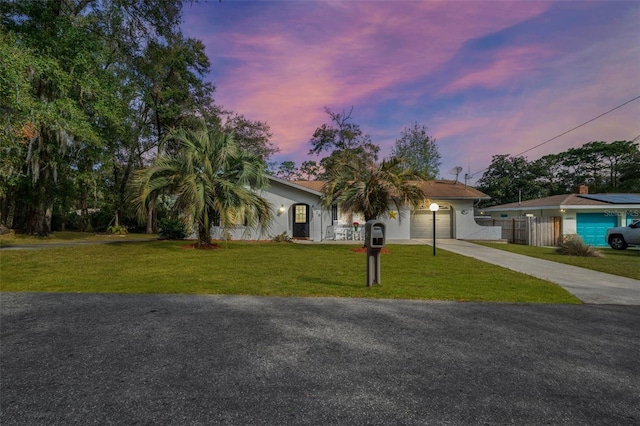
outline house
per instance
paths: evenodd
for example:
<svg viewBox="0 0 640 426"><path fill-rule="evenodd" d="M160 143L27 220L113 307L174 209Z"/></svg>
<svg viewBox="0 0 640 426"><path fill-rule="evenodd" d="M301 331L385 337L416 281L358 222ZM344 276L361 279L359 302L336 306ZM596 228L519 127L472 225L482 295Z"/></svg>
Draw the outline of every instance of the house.
<svg viewBox="0 0 640 426"><path fill-rule="evenodd" d="M495 218L502 218L522 216L553 217L561 218L561 235L578 234L586 244L597 246L606 246L605 236L608 228L619 226L625 226L640 218L640 194L635 193L619 194L589 194L587 186L583 185L579 188L578 193L558 195L537 199L489 207L482 210L483 213Z"/></svg>
<svg viewBox="0 0 640 426"><path fill-rule="evenodd" d="M487 195L469 186L453 181L438 180L416 182L427 196L425 200L414 212L409 205L397 211L395 205L385 217L377 218L386 224L387 239L433 238L433 214L429 209L429 204L435 202L440 206L436 216L436 238L445 238L485 240L497 240L501 238L500 227L484 227L477 224L474 219L474 206L478 201L489 199ZM364 225L363 217L356 215L346 215L337 204L328 208L322 206L321 202L323 181L287 181L270 175L270 186L259 193L271 203L273 210L273 221L269 230L251 231L242 226L227 231L232 239L269 239L276 235L284 233L294 238L318 241L334 238L334 225L341 224L349 228L354 228L354 222L358 222L359 228ZM223 230L215 227L213 238L221 238Z"/></svg>

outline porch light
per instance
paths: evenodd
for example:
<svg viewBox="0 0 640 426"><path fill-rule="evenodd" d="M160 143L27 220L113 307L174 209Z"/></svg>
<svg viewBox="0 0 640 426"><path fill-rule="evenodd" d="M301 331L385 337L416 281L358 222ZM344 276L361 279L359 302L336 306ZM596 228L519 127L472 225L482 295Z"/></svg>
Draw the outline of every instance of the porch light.
<svg viewBox="0 0 640 426"><path fill-rule="evenodd" d="M282 203L278 210L278 215L282 215L285 211L286 210L284 205Z"/></svg>

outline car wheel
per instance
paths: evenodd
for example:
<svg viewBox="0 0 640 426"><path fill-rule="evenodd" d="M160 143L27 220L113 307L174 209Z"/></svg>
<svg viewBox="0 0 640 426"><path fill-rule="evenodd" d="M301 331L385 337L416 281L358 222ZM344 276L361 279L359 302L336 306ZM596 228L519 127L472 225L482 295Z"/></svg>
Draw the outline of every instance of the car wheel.
<svg viewBox="0 0 640 426"><path fill-rule="evenodd" d="M623 237L619 235L615 235L610 237L609 241L609 245L614 249L619 250L623 250L627 248L627 245Z"/></svg>

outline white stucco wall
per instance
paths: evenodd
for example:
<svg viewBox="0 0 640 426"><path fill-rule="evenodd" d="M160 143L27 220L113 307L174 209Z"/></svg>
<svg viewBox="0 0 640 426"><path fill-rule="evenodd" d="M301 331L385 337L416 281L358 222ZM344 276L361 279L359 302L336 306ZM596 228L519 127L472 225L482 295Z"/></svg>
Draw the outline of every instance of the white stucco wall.
<svg viewBox="0 0 640 426"><path fill-rule="evenodd" d="M401 239L410 239L410 221L411 209L408 207L404 207L399 210L398 211L394 205L390 206L390 210L396 212L395 218L390 217L389 213L377 219L386 224L386 240Z"/></svg>
<svg viewBox="0 0 640 426"><path fill-rule="evenodd" d="M309 208L309 240L314 241L321 241L327 238L327 228L332 225L331 209L321 207L319 193L284 182L277 180L272 180L269 188L258 193L267 199L271 205L273 215L271 225L268 229L260 230L252 230L239 225L232 229L227 230L232 240L250 239L255 240L268 240L284 232L291 237L293 232L294 204L307 204ZM499 240L501 236L501 227L487 227L478 225L474 220L473 207L474 200L440 200L434 199L433 201L451 209L452 238L461 239L492 240ZM405 240L411 238L411 208L407 205L398 211L394 205L390 205L390 211L396 212L395 216L387 214L377 219L386 224L387 240ZM342 223L351 224L356 220L364 230L365 221L362 215L347 215L340 211L338 218ZM224 239L224 230L219 227L214 227L212 236L216 239ZM282 206L284 211L279 211Z"/></svg>
<svg viewBox="0 0 640 426"><path fill-rule="evenodd" d="M227 230L232 240L270 240L275 236L286 232L288 236L292 236L293 216L293 205L298 204L309 204L309 226L310 240L319 241L323 238L326 224L330 224L330 211L323 210L320 205L320 196L314 193L275 181L271 181L270 187L258 194L267 199L271 205L272 215L272 222L268 229L250 229L240 224ZM211 236L215 239L223 239L225 230L220 227L213 227ZM285 212L279 211L282 206ZM194 233L191 238L196 238Z"/></svg>
<svg viewBox="0 0 640 426"><path fill-rule="evenodd" d="M473 200L448 200L453 210L453 233L452 238L456 239L479 240L501 240L501 227L497 226L482 226L477 224L474 217L474 211Z"/></svg>

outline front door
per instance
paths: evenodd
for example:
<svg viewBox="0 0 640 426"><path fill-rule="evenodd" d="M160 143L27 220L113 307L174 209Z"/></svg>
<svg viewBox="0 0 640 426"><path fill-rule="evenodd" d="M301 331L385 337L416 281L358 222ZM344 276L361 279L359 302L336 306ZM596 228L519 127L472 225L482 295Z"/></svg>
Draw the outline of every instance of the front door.
<svg viewBox="0 0 640 426"><path fill-rule="evenodd" d="M310 238L309 227L309 206L305 204L297 204L293 206L293 238L306 239Z"/></svg>

